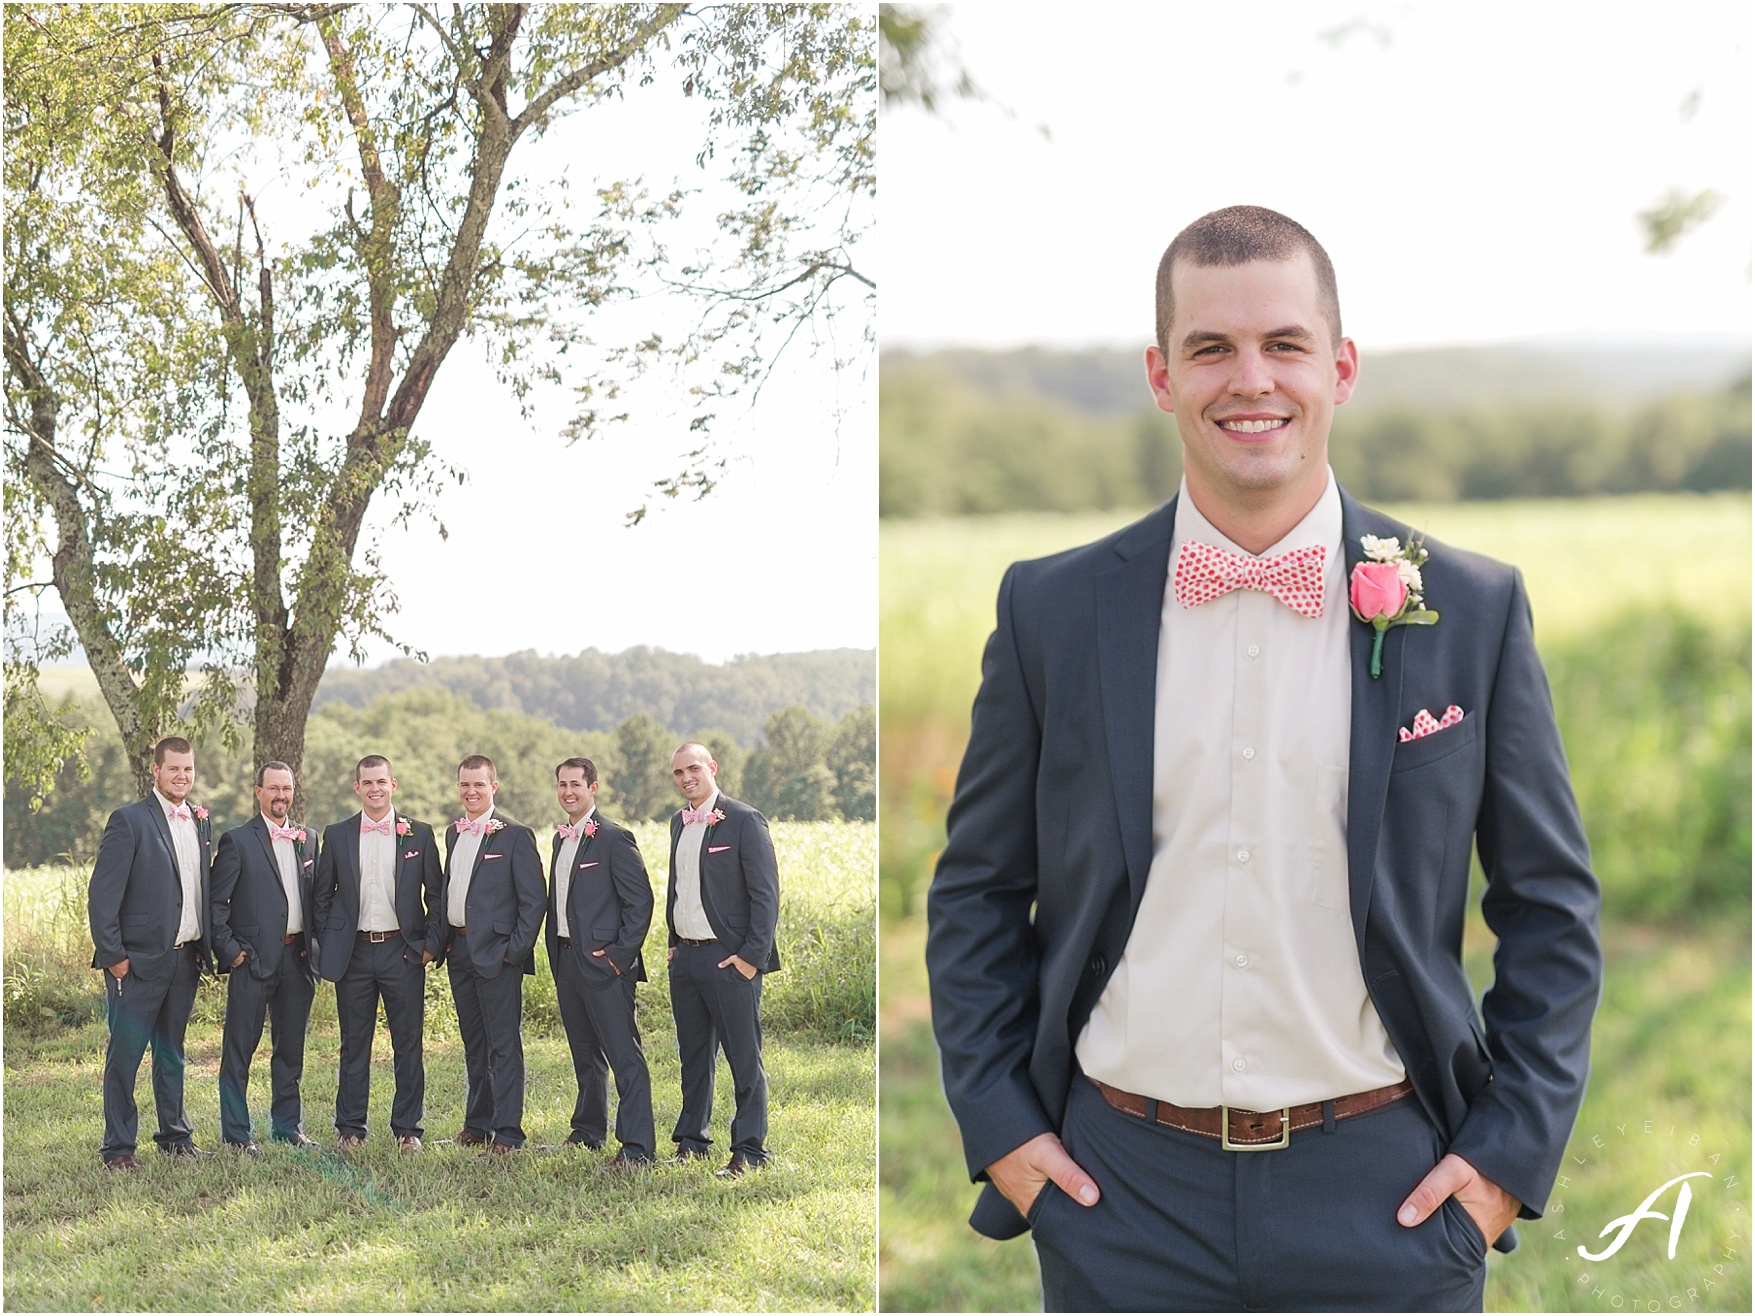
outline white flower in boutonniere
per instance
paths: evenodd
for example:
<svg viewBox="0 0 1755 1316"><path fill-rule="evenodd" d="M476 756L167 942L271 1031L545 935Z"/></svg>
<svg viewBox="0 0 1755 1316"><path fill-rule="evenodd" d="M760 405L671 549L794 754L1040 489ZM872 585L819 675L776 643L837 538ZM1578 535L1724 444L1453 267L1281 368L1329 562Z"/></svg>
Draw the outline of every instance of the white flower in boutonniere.
<svg viewBox="0 0 1755 1316"><path fill-rule="evenodd" d="M486 835L490 836L504 829L505 825L501 820L496 818L488 820L485 824L484 830Z"/></svg>
<svg viewBox="0 0 1755 1316"><path fill-rule="evenodd" d="M1389 626L1406 624L1429 625L1438 623L1440 613L1426 608L1423 602L1423 579L1420 569L1429 556L1421 539L1413 539L1404 550L1397 537L1361 536L1361 546L1368 560L1354 565L1348 594L1354 615L1375 629L1369 672L1373 680L1381 677L1381 655L1384 636Z"/></svg>
<svg viewBox="0 0 1755 1316"><path fill-rule="evenodd" d="M398 817L395 824L395 831L398 836L405 837L409 836L413 832L408 820Z"/></svg>
<svg viewBox="0 0 1755 1316"><path fill-rule="evenodd" d="M711 832L712 828L725 821L726 816L722 810L714 808L711 813L708 820L708 830Z"/></svg>

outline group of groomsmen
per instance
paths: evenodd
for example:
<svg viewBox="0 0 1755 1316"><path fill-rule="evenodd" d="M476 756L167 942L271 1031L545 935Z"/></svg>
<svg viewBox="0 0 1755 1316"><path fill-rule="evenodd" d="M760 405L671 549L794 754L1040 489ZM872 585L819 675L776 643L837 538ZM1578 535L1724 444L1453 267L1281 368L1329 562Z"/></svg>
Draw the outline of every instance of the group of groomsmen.
<svg viewBox="0 0 1755 1316"><path fill-rule="evenodd" d="M203 1157L182 1103L185 1031L203 970L228 976L219 1082L221 1139L235 1153L259 1155L245 1093L265 1021L271 1030L270 1133L274 1141L315 1148L304 1127L300 1093L308 1018L319 978L334 983L341 1040L334 1124L340 1151L365 1143L372 1041L381 1000L395 1059L390 1131L405 1152L421 1151L426 1087L422 1045L427 965L446 965L465 1053L466 1098L457 1144L505 1155L523 1148L522 978L534 973L537 932L543 935L579 1089L566 1144L600 1150L608 1138L608 1075L616 1079L616 1168L656 1162L652 1085L636 1021L635 986L647 978L641 950L655 909L652 890L634 833L597 813L598 771L589 758L569 758L555 769L557 799L567 818L553 838L546 882L533 831L495 807L496 767L485 755L465 757L456 776L463 816L444 829L445 854L431 826L395 810L393 765L382 754L362 757L353 776L361 811L317 833L289 818L295 779L286 763L266 762L255 773L256 817L214 839L207 810L191 802L195 756L188 740L168 736L153 748L153 792L109 816L88 888L94 967L104 972L109 1032L104 1074L102 1163L111 1170L138 1169L135 1081L149 1045L160 1153ZM672 1135L678 1160L709 1159L715 1056L723 1049L733 1076L735 1106L725 1178L766 1163L767 1093L758 1010L764 975L777 970L778 869L765 817L719 791L710 751L690 741L672 755L673 779L687 806L672 817L666 906L670 987L681 1063L682 1107Z"/></svg>

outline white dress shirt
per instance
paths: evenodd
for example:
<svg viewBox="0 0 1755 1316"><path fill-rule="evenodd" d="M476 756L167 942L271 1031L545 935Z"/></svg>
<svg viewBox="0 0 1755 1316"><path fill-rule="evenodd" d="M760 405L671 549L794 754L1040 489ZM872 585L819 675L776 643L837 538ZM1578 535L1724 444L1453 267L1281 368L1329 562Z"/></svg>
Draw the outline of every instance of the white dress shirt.
<svg viewBox="0 0 1755 1316"><path fill-rule="evenodd" d="M154 787L154 793L165 816L170 833L182 892L182 907L175 945L200 939L202 929L199 837L193 815L193 806L185 799L182 805L189 810L190 817L182 819L172 817L172 810L176 807Z"/></svg>
<svg viewBox="0 0 1755 1316"><path fill-rule="evenodd" d="M453 926L467 927L467 896L477 855L487 838L485 831L480 835L466 832L456 835L450 858L449 898L447 904L448 919ZM493 818L492 806L477 821L485 823Z"/></svg>
<svg viewBox="0 0 1755 1316"><path fill-rule="evenodd" d="M1346 839L1351 687L1350 626L1339 495L1331 471L1325 492L1305 519L1263 557L1319 543L1326 547L1321 618L1304 618L1270 594L1241 588L1188 610L1179 605L1168 577L1161 612L1155 701L1152 863L1128 944L1076 1045L1085 1073L1127 1091L1193 1107L1229 1106L1262 1111L1374 1089L1401 1081L1405 1071L1364 988L1349 909ZM1171 577L1178 545L1193 539L1244 555L1200 513L1184 483L1174 519Z"/></svg>
<svg viewBox="0 0 1755 1316"><path fill-rule="evenodd" d="M555 928L557 936L570 938L572 934L567 917L567 901L570 890L572 866L582 839L582 831L580 837L562 839L560 850L556 859L555 882L556 915ZM576 825L582 829L595 816L594 806Z"/></svg>
<svg viewBox="0 0 1755 1316"><path fill-rule="evenodd" d="M394 881L399 837L393 832L365 831L366 816L362 811L359 844L359 888L358 931L375 932L400 931L400 922L396 911ZM395 814L393 810L386 814L394 829Z"/></svg>
<svg viewBox="0 0 1755 1316"><path fill-rule="evenodd" d="M677 893L673 913L677 936L694 941L714 940L716 935L706 915L701 897L700 868L705 835L709 825L705 822L684 824L678 839L676 851ZM720 794L716 789L702 807L709 814L716 804Z"/></svg>
<svg viewBox="0 0 1755 1316"><path fill-rule="evenodd" d="M285 935L289 936L304 931L299 882L299 862L292 840L273 838L271 832L271 844L281 878L288 911ZM280 825L264 814L262 818L265 825L271 829Z"/></svg>

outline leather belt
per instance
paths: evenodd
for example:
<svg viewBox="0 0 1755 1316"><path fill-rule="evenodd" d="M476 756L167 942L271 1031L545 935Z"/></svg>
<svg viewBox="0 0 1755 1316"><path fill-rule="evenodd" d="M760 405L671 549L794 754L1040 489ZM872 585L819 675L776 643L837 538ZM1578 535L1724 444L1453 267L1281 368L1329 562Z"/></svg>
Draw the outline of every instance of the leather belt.
<svg viewBox="0 0 1755 1316"><path fill-rule="evenodd" d="M468 930L467 925L450 925L453 933L457 936L467 936Z"/></svg>
<svg viewBox="0 0 1755 1316"><path fill-rule="evenodd" d="M699 940L679 937L680 944L697 947L704 946L714 946L720 944L716 938L705 939Z"/></svg>
<svg viewBox="0 0 1755 1316"><path fill-rule="evenodd" d="M1342 1120L1387 1106L1413 1093L1413 1084L1406 1079L1395 1085L1336 1098L1331 1103L1315 1102L1259 1113L1230 1107L1188 1108L1122 1091L1091 1077L1091 1081L1113 1108L1135 1117L1149 1119L1162 1126L1217 1139L1228 1150L1265 1150L1288 1146L1290 1133L1325 1124L1324 1106L1332 1104L1334 1120Z"/></svg>
<svg viewBox="0 0 1755 1316"><path fill-rule="evenodd" d="M385 931L372 931L362 930L357 933L357 939L374 944L382 944L391 938L401 936L400 929Z"/></svg>
<svg viewBox="0 0 1755 1316"><path fill-rule="evenodd" d="M564 948L571 948L573 944L573 939L568 936L561 936L557 935L557 946Z"/></svg>
<svg viewBox="0 0 1755 1316"><path fill-rule="evenodd" d="M283 941L283 945L291 945L303 940L304 934L303 932L287 934Z"/></svg>

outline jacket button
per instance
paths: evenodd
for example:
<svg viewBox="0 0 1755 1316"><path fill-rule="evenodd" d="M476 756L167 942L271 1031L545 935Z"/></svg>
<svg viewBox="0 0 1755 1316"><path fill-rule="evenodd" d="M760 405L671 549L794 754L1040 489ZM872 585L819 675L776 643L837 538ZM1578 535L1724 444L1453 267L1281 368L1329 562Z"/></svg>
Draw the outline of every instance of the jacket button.
<svg viewBox="0 0 1755 1316"><path fill-rule="evenodd" d="M1101 977L1106 970L1107 964L1103 954L1093 955L1089 963L1089 970L1092 976Z"/></svg>

